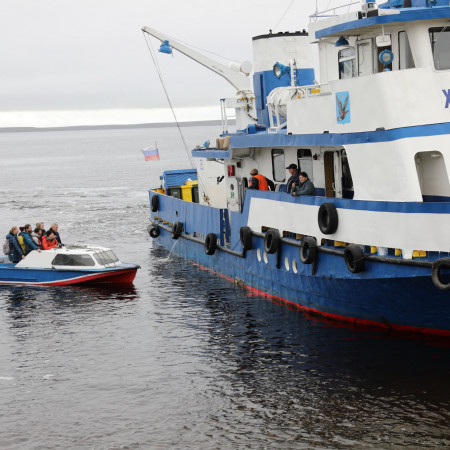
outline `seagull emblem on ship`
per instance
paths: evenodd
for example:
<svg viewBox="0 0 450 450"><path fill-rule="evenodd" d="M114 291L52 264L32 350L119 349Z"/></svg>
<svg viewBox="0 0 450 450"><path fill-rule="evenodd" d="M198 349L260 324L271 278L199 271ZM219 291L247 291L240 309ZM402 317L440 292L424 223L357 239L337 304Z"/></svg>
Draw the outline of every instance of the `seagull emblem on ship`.
<svg viewBox="0 0 450 450"><path fill-rule="evenodd" d="M343 104L342 103L337 94L336 95L336 99L339 111L339 113L337 119L338 122L343 121L348 113L349 113L349 110L347 110L349 95L347 95Z"/></svg>

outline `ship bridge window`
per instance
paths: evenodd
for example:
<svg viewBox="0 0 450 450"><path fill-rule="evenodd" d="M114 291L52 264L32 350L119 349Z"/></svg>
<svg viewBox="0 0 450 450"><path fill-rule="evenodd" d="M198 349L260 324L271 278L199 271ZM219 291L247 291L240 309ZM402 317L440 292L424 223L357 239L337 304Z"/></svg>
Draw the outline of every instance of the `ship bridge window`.
<svg viewBox="0 0 450 450"><path fill-rule="evenodd" d="M358 65L358 76L362 76L369 75L373 74L373 43L372 39L364 39L366 40L357 41Z"/></svg>
<svg viewBox="0 0 450 450"><path fill-rule="evenodd" d="M446 27L436 28L430 28L429 31L434 61L435 68L439 70L443 70L450 69L450 28Z"/></svg>
<svg viewBox="0 0 450 450"><path fill-rule="evenodd" d="M57 254L53 260L51 265L58 266L94 266L95 262L90 255L75 255L61 254Z"/></svg>
<svg viewBox="0 0 450 450"><path fill-rule="evenodd" d="M354 48L349 47L339 51L338 55L339 67L339 78L342 79L351 78L356 76L356 53Z"/></svg>
<svg viewBox="0 0 450 450"><path fill-rule="evenodd" d="M399 52L399 70L414 68L415 65L407 33L404 31L398 32Z"/></svg>
<svg viewBox="0 0 450 450"><path fill-rule="evenodd" d="M313 169L312 154L311 150L307 149L298 149L297 152L297 157L299 172L303 171L307 173L309 178L312 182L314 182L313 175Z"/></svg>
<svg viewBox="0 0 450 450"><path fill-rule="evenodd" d="M285 159L284 150L277 149L273 149L272 152L273 177L274 181L281 182L285 181L285 176L286 172L285 165Z"/></svg>

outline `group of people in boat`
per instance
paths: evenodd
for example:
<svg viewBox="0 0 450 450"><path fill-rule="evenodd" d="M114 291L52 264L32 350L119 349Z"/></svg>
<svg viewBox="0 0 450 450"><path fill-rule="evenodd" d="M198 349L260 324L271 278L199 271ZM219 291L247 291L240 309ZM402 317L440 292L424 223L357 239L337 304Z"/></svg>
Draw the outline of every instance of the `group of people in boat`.
<svg viewBox="0 0 450 450"><path fill-rule="evenodd" d="M296 164L291 164L286 168L291 175L286 184L286 193L287 193L293 196L310 195L314 195L316 194L314 185L309 178L306 172L299 172L298 168ZM251 176L248 189L261 190L275 190L275 185L272 180L271 180L259 173L258 169L255 168L250 171Z"/></svg>
<svg viewBox="0 0 450 450"><path fill-rule="evenodd" d="M45 229L44 222L37 222L34 231L30 223L22 227L13 226L5 238L9 241L9 247L10 251L8 257L11 262L16 263L25 258L27 254L34 250L41 252L41 250L48 250L54 248L59 248L63 245L58 230L58 224L54 223L47 232Z"/></svg>

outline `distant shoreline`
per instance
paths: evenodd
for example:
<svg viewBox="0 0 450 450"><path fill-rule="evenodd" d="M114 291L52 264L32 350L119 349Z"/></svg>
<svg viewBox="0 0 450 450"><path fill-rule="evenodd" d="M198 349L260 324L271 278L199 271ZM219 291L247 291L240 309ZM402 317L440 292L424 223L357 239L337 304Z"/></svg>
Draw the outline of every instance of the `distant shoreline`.
<svg viewBox="0 0 450 450"><path fill-rule="evenodd" d="M6 127L0 128L0 133L13 132L30 132L53 131L89 130L128 129L152 128L175 127L177 126L175 122L164 122L160 123L150 123L122 125L118 124L114 125L91 125L93 126L85 125L75 126L53 127ZM193 121L181 122L178 124L182 127L222 125L222 120L211 120L209 121ZM234 125L234 121L228 121L229 125Z"/></svg>

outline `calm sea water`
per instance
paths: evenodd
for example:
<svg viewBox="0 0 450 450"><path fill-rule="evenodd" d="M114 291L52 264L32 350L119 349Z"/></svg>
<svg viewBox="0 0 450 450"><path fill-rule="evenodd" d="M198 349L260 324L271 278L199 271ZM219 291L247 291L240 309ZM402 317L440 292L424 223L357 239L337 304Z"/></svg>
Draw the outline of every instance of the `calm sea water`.
<svg viewBox="0 0 450 450"><path fill-rule="evenodd" d="M146 232L149 213L147 189L158 185L161 170L190 166L175 128L159 129L17 133L0 133L0 228L5 236L11 226L44 221L47 226L58 221L64 243L96 243L113 248L121 260L142 265L133 287L118 290L75 287L54 288L0 287L0 448L58 448L132 449L146 448L450 448L450 355L449 344L348 328L307 316L277 303L239 289L223 279L154 247ZM185 135L190 147L216 137L218 130L213 127L185 128ZM161 162L145 162L139 150L158 139Z"/></svg>

